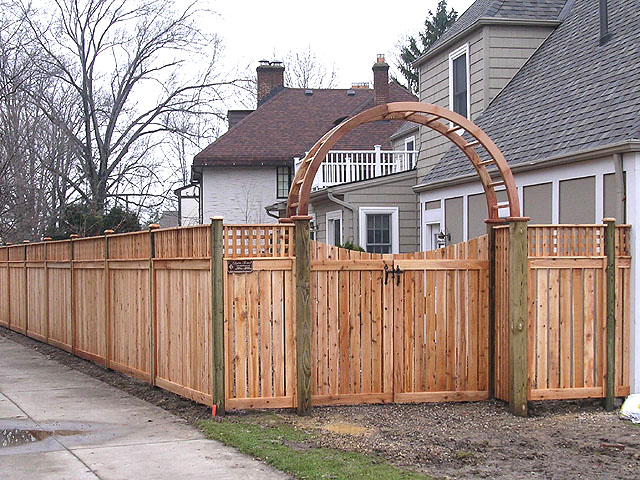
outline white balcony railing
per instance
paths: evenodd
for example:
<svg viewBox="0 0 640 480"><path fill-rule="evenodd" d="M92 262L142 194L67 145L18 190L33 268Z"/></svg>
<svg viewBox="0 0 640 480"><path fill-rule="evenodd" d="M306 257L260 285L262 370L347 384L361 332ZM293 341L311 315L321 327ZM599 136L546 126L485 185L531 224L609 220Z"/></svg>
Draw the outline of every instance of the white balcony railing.
<svg viewBox="0 0 640 480"><path fill-rule="evenodd" d="M410 170L414 168L417 158L418 151L382 151L379 145L370 151L329 151L314 179L312 190L316 190L335 185L374 178ZM295 170L297 171L303 159L295 158Z"/></svg>

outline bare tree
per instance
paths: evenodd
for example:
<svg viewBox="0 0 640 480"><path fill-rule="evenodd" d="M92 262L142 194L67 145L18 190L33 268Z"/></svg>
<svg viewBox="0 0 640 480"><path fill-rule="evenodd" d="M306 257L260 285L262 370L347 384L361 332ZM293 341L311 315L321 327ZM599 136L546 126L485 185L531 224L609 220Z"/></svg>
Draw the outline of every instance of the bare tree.
<svg viewBox="0 0 640 480"><path fill-rule="evenodd" d="M28 37L19 18L8 14L12 10L3 10L0 16L0 238L5 241L20 241L24 239L40 239L51 226L51 220L59 217L69 198L69 184L53 171L63 172L64 176L70 176L76 156L65 133L48 119L31 101L28 91L48 91L57 98L57 108L60 118L64 118L69 128L74 129L74 119L78 117L75 107L62 88L54 88L48 80L38 75L35 69L39 53Z"/></svg>
<svg viewBox="0 0 640 480"><path fill-rule="evenodd" d="M64 172L57 172L81 200L98 212L105 212L107 199L133 193L141 194L150 193L162 181L163 161L153 154L163 141L162 135L171 130L169 119L174 114L219 115L214 106L224 95L223 89L234 82L218 80L214 67L219 48L218 37L203 35L195 21L202 12L193 3L182 11L176 11L171 0L53 0L51 16L31 10L29 6L22 4L22 13L33 39L42 53L42 60L38 64L41 76L50 78L65 88L80 107L81 128L75 130L60 114L56 97L45 91L30 91L31 97L51 123L64 130L77 154L77 176L71 176ZM145 198L156 198L148 195L137 197L141 207Z"/></svg>
<svg viewBox="0 0 640 480"><path fill-rule="evenodd" d="M316 55L308 45L306 50L299 52L290 52L284 57L285 71L285 84L290 87L295 88L313 88L317 89L326 88L335 88L337 73L334 64L330 69L321 64Z"/></svg>

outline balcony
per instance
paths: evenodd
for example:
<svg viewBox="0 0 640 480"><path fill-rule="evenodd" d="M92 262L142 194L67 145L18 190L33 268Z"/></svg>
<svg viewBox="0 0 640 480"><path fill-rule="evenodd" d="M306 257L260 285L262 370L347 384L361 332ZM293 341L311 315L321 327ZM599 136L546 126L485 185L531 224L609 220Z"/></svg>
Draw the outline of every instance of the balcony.
<svg viewBox="0 0 640 480"><path fill-rule="evenodd" d="M330 151L321 165L314 179L312 191L319 190L331 186L375 178L414 169L419 151L383 151L379 146L375 146L374 150L366 151ZM304 158L295 158L295 170L297 171Z"/></svg>

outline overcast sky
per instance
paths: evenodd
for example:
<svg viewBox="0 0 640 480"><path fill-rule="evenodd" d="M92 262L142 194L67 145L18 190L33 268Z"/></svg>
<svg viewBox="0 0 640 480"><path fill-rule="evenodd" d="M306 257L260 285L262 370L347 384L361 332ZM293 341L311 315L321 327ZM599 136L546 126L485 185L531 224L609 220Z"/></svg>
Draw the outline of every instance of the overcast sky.
<svg viewBox="0 0 640 480"><path fill-rule="evenodd" d="M290 51L300 52L309 48L328 69L334 66L337 74L336 88L349 88L353 82L373 82L371 68L379 53L385 54L388 63L393 66L399 40L408 35L415 35L422 29L429 10L436 10L437 0L412 0L399 2L374 0L329 0L314 2L295 0L256 1L252 0L217 0L208 5L217 13L216 30L222 38L224 47L224 64L230 67L255 69L259 59L280 60ZM460 14L472 4L474 0L449 0L448 5Z"/></svg>

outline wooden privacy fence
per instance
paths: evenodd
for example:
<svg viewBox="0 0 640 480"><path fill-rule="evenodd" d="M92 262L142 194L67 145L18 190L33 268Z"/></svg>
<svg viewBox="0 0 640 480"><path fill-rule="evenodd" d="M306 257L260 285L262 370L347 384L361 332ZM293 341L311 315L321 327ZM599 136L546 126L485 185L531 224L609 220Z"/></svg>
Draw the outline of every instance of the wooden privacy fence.
<svg viewBox="0 0 640 480"><path fill-rule="evenodd" d="M527 362L528 377L527 396L529 400L587 398L601 398L606 396L607 360L607 297L614 293L607 291L606 225L533 225L528 227ZM629 225L618 225L612 238L615 242L615 396L629 395L630 277ZM509 262L509 227L495 227L496 287L495 355L496 359L495 394L497 398L509 401L509 295L508 284Z"/></svg>
<svg viewBox="0 0 640 480"><path fill-rule="evenodd" d="M310 242L308 281L300 272L307 250L304 218L295 224L225 225L218 218L210 225L0 247L0 324L201 403L234 409L296 406L307 395L315 405L402 402L480 400L491 397L493 386L497 399L510 400L514 332L509 286L516 286L509 263L512 233L507 226L490 229L490 235L430 252L379 255L352 251ZM630 264L629 226L601 225L525 226L527 299L524 311L527 361L523 362L527 400L623 396L629 394Z"/></svg>

